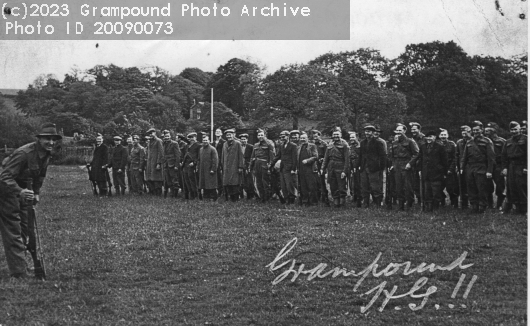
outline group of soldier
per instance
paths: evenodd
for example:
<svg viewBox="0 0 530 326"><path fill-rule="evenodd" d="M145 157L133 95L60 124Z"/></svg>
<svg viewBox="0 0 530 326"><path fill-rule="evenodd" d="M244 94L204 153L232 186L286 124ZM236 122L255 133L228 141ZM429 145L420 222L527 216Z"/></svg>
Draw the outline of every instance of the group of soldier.
<svg viewBox="0 0 530 326"><path fill-rule="evenodd" d="M323 141L321 131L311 130L311 141L308 133L295 130L281 132L276 143L267 138L264 130L257 130L257 144L248 144L249 135L245 133L236 136L236 129L216 130L214 140L206 133L201 133L201 142L197 140L198 133L192 132L186 136L179 134L174 141L169 130L162 131L162 140L158 137L155 129L148 130L145 136L147 142L145 147L141 145L141 137L137 135L126 137L126 146L120 136L114 136L115 147L108 149L100 134L96 139L96 146L91 164L90 178L94 184L94 193L103 196L109 193L110 175L107 169L111 169L116 195L124 195L128 184L131 193L140 194L145 193L167 197L176 197L181 189L185 199L217 199L224 194L226 200L235 201L245 197L265 202L276 196L281 202L287 204L315 205L319 202L331 207L330 193L335 207L344 206L350 194L356 207L384 206L391 210L395 204L399 210L408 210L417 202L425 211L433 211L446 204L446 192L450 204L456 208L472 208L471 212L482 213L489 207L509 211L515 206L517 212L525 214L527 202L526 192L527 148L526 123L511 122L509 127L512 137L506 140L496 135L500 127L492 121L484 126L479 120L460 128L462 136L456 143L450 140L448 130L440 128L423 133L419 123L410 122L412 137L407 137L407 125L398 123L392 136L386 141L382 139L379 125L365 125L363 139L355 132L344 133L338 127L333 130L330 142Z"/></svg>

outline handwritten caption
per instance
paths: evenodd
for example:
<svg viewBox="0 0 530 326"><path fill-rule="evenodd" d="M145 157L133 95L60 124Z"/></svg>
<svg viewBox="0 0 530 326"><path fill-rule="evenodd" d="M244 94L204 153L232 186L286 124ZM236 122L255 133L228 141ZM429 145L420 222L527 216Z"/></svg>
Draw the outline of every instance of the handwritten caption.
<svg viewBox="0 0 530 326"><path fill-rule="evenodd" d="M283 260L294 248L299 240L295 237L283 247L271 263L265 266L272 272L283 269L279 275L271 282L276 285L289 278L291 282L295 282L300 275L307 275L308 282L317 278L323 279L328 277L335 278L340 276L347 277L359 277L353 289L355 293L369 275L375 278L388 277L400 273L404 276L428 272L433 273L439 271L465 270L473 266L472 262L466 265L464 262L468 254L466 250L451 263L444 266L433 263L428 264L423 262L413 268L410 261L399 263L390 263L380 270L379 261L382 255L381 251L369 265L359 272L339 267L328 268L328 263L321 263L308 270L303 262L297 266L296 258ZM421 276L407 292L400 294L396 294L399 286L395 285L388 291L389 284L386 279L360 296L373 296L366 306L361 306L361 313L366 313L372 306L383 293L384 298L378 310L382 312L391 300L407 297L415 299L423 299L419 305L410 302L408 306L413 312L424 308L430 296L438 290L437 286L432 285L425 289L429 277ZM450 298L454 299L465 280L466 274L462 273L456 286ZM466 299L478 277L474 274L464 293L463 298ZM449 305L450 309L455 306Z"/></svg>

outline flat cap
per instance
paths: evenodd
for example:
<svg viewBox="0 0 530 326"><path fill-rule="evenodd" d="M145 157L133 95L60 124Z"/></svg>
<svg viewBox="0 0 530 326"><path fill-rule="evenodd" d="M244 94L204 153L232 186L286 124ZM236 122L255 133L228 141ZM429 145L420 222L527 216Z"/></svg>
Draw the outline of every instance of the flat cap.
<svg viewBox="0 0 530 326"><path fill-rule="evenodd" d="M419 123L415 122L410 122L409 124L411 127L416 126L420 129L421 129L421 125Z"/></svg>
<svg viewBox="0 0 530 326"><path fill-rule="evenodd" d="M519 123L515 121L511 121L509 125L509 127L510 129L518 127L520 127L520 124Z"/></svg>
<svg viewBox="0 0 530 326"><path fill-rule="evenodd" d="M149 134L153 132L156 132L156 129L154 128L149 128L151 129L147 130L146 134Z"/></svg>
<svg viewBox="0 0 530 326"><path fill-rule="evenodd" d="M318 130L315 129L311 131L313 132L311 133L321 135L322 133Z"/></svg>
<svg viewBox="0 0 530 326"><path fill-rule="evenodd" d="M433 136L437 136L437 134L434 130L431 130L427 131L425 135L426 137Z"/></svg>
<svg viewBox="0 0 530 326"><path fill-rule="evenodd" d="M467 125L463 125L460 127L461 131L468 131L472 129Z"/></svg>
<svg viewBox="0 0 530 326"><path fill-rule="evenodd" d="M235 129L231 128L226 130L225 129L224 134L230 133L234 133L235 135Z"/></svg>
<svg viewBox="0 0 530 326"><path fill-rule="evenodd" d="M369 130L376 131L376 128L372 125L368 124L370 125L366 125L363 129L365 130Z"/></svg>
<svg viewBox="0 0 530 326"><path fill-rule="evenodd" d="M284 130L284 132L283 130L280 134L280 136L289 136L289 131Z"/></svg>
<svg viewBox="0 0 530 326"><path fill-rule="evenodd" d="M249 136L247 133L242 133L244 134L240 134L239 137L240 138L247 138L248 140Z"/></svg>
<svg viewBox="0 0 530 326"><path fill-rule="evenodd" d="M188 132L187 138L196 137L197 135L197 133L195 132L190 132L189 134Z"/></svg>
<svg viewBox="0 0 530 326"><path fill-rule="evenodd" d="M170 134L169 130L163 130L162 133L163 135L168 134Z"/></svg>
<svg viewBox="0 0 530 326"><path fill-rule="evenodd" d="M338 127L334 127L332 130L332 132L342 132L341 128L337 126Z"/></svg>
<svg viewBox="0 0 530 326"><path fill-rule="evenodd" d="M298 130L294 130L290 131L290 134L300 134L300 131Z"/></svg>
<svg viewBox="0 0 530 326"><path fill-rule="evenodd" d="M375 124L374 127L375 127L375 131L381 133L382 132L379 124Z"/></svg>
<svg viewBox="0 0 530 326"><path fill-rule="evenodd" d="M122 141L121 140L123 139L119 136L114 136L113 139L116 140Z"/></svg>

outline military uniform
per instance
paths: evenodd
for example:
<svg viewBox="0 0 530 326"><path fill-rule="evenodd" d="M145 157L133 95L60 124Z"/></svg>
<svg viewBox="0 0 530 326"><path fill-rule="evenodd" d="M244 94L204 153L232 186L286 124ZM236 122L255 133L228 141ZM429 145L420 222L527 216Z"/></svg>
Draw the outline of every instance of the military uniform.
<svg viewBox="0 0 530 326"><path fill-rule="evenodd" d="M432 211L438 208L443 199L442 194L443 189L442 184L448 171L448 164L447 155L444 146L434 141L430 144L426 142L420 146L420 148L418 159L418 166L420 169L422 178L424 194L424 200L427 211Z"/></svg>
<svg viewBox="0 0 530 326"><path fill-rule="evenodd" d="M289 141L285 144L281 144L272 163L273 166L277 161L281 160L280 165L280 179L283 196L287 201L288 204L294 203L296 196L295 190L296 188L296 176L293 172L297 172L297 145Z"/></svg>
<svg viewBox="0 0 530 326"><path fill-rule="evenodd" d="M226 142L225 138L220 137L220 138L214 141L213 146L216 150L218 155L218 159L220 164L218 164L217 178L218 180L218 195L220 196L224 193L223 184L223 175L222 164L221 164L223 159L222 157L223 151L223 147Z"/></svg>
<svg viewBox="0 0 530 326"><path fill-rule="evenodd" d="M177 142L171 140L163 141L164 153L164 180L163 184L164 188L164 196L167 196L168 191L171 189L172 195L173 197L177 197L178 192L179 188L179 181L180 157L181 155L179 146Z"/></svg>
<svg viewBox="0 0 530 326"><path fill-rule="evenodd" d="M454 162L456 155L456 150L457 146L455 142L448 140L439 142L444 148L446 152L447 162L448 169L446 177L442 184L442 196L444 199L440 204L444 205L445 199L445 194L443 194L443 190L445 189L449 196L451 203L452 207L458 208L458 203L459 189L457 172L455 168L455 164Z"/></svg>
<svg viewBox="0 0 530 326"><path fill-rule="evenodd" d="M125 179L126 169L128 161L128 153L127 148L120 144L112 150L110 161L108 167L112 168L112 174L115 190L116 188L116 195L119 195L121 190L121 194L124 195L126 190L126 184Z"/></svg>
<svg viewBox="0 0 530 326"><path fill-rule="evenodd" d="M109 150L107 146L103 143L100 145L95 147L90 164L91 168L90 173L90 180L94 181L97 183L99 195L102 196L106 196L108 191L107 180L107 173L106 166L108 165L109 155Z"/></svg>
<svg viewBox="0 0 530 326"><path fill-rule="evenodd" d="M390 155L394 173L396 189L396 194L399 204L400 209L404 209L405 201L409 207L412 206L414 200L413 185L413 171L412 167L414 167L418 158L419 152L418 146L414 140L409 138L401 134L398 141L393 141L390 151ZM411 168L407 170L405 166L410 163Z"/></svg>
<svg viewBox="0 0 530 326"><path fill-rule="evenodd" d="M464 166L463 174L460 174L460 162L464 152L465 147L467 143L472 138L466 139L468 138L462 138L464 139L459 139L456 143L455 157L454 162L454 168L459 176L459 191L461 206L461 208L467 208L469 205L469 200L467 187L467 183L465 175L466 171Z"/></svg>
<svg viewBox="0 0 530 326"><path fill-rule="evenodd" d="M318 195L319 199L324 203L329 204L329 194L326 183L326 173L319 174L319 182ZM317 148L318 155L317 166L318 170L322 170L323 161L324 161L325 154L328 144L321 140L314 142Z"/></svg>
<svg viewBox="0 0 530 326"><path fill-rule="evenodd" d="M232 201L238 201L240 193L240 188L243 183L243 177L242 172L245 166L244 161L243 152L240 141L234 139L225 142L223 146L222 157L223 183L224 190L226 191ZM231 132L235 135L235 130L231 129L224 132Z"/></svg>
<svg viewBox="0 0 530 326"><path fill-rule="evenodd" d="M146 161L146 149L139 144L134 145L130 153L130 165L131 179L132 179L130 191L133 193L140 194L143 192L143 184L144 180L143 175L143 170L145 169Z"/></svg>
<svg viewBox="0 0 530 326"><path fill-rule="evenodd" d="M254 143L251 159L251 165L250 167L254 174L256 181L256 186L259 193L260 199L264 202L268 201L271 196L271 173L269 169L269 165L271 164L274 159L275 155L274 145L270 141L264 140L255 144Z"/></svg>
<svg viewBox="0 0 530 326"><path fill-rule="evenodd" d="M350 183L350 190L353 200L356 204L357 207L361 207L362 199L361 189L360 182L360 174L358 170L360 154L360 143L350 143L350 173L349 177Z"/></svg>
<svg viewBox="0 0 530 326"><path fill-rule="evenodd" d="M297 157L298 167L297 165L300 195L300 200L308 205L315 203L318 203L318 197L317 193L319 180L317 167L318 153L316 145L309 143L299 145ZM302 161L307 160L305 164Z"/></svg>
<svg viewBox="0 0 530 326"><path fill-rule="evenodd" d="M188 146L187 152L184 158L183 163L183 170L182 172L185 185L188 192L189 193L184 195L186 199L195 199L198 195L197 180L197 176L196 171L199 157L200 145L196 142L191 142ZM189 165L193 162L193 166ZM190 197L185 196L187 195Z"/></svg>
<svg viewBox="0 0 530 326"><path fill-rule="evenodd" d="M242 147L244 155L245 167L243 175L244 180L243 181L243 187L242 187L246 194L247 198L248 199L252 199L255 195L253 179L251 173L249 172L250 166L251 157L252 157L253 148L254 147L249 144L243 145L242 143Z"/></svg>
<svg viewBox="0 0 530 326"><path fill-rule="evenodd" d="M413 167L412 165L413 173L413 189L415 197L418 199L418 202L421 202L420 190L420 186L419 169L415 164ZM426 136L422 133L420 131L417 135L412 137L412 138L416 143L418 147L418 148L426 142L424 138Z"/></svg>
<svg viewBox="0 0 530 326"><path fill-rule="evenodd" d="M501 172L502 172L502 151L506 141L505 139L501 137L496 136L489 139L493 142L495 153L495 166L493 171L493 175L492 179L488 180L488 206L493 208L493 193L495 193L497 200L497 208L503 207L501 206L505 198L504 194L506 185L504 177Z"/></svg>
<svg viewBox="0 0 530 326"><path fill-rule="evenodd" d="M465 176L468 189L470 203L472 204L475 211L482 212L488 205L487 193L488 183L486 173L493 173L495 158L493 143L489 138L482 136L478 137L474 137L466 143L462 157L460 162L461 170L465 170Z"/></svg>
<svg viewBox="0 0 530 326"><path fill-rule="evenodd" d="M527 136L521 133L520 135L514 136L507 140L502 152L502 168L507 170L507 204L511 205L515 204L520 213L526 212L527 208L527 175L524 170L528 168L527 155L528 146L527 141Z"/></svg>
<svg viewBox="0 0 530 326"><path fill-rule="evenodd" d="M362 194L364 207L369 207L370 195L371 195L376 206L381 206L383 195L383 172L386 166L386 159L387 155L382 141L375 138L370 139L366 138L361 141L360 148L359 166L360 172Z"/></svg>
<svg viewBox="0 0 530 326"><path fill-rule="evenodd" d="M331 194L334 200L335 205L344 205L347 194L347 177L341 178L343 172L346 177L350 170L349 166L350 162L350 149L348 143L343 139L341 139L337 142L330 143L327 148L322 169L325 170L327 169L328 181L330 188Z"/></svg>

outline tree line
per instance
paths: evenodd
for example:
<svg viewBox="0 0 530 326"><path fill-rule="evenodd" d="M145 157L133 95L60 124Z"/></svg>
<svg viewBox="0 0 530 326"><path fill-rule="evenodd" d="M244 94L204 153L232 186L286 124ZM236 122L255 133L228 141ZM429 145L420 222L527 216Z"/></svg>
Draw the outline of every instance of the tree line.
<svg viewBox="0 0 530 326"><path fill-rule="evenodd" d="M212 73L189 67L176 76L157 66L124 68L112 64L96 66L84 71L75 67L60 80L51 75L41 75L25 90L19 91L14 99L18 112L9 111L0 96L0 127L0 143L15 147L21 145L43 120L52 121L69 137L76 132L91 136L98 132L107 135L139 133L153 127L181 132L209 129L211 88L214 89L214 119L216 128L254 128L266 125L272 130L285 128L286 120L293 129L299 129L299 119L305 118L318 121L318 128L327 134L335 125L347 130L359 130L366 123L378 123L385 132L393 129L396 122L418 121L428 127L444 127L454 134L459 134L459 126L472 120L495 121L504 129L511 120L521 120L527 116L527 54L507 58L484 56L470 56L455 42L435 42L407 45L403 53L393 59L386 58L376 49L367 49L323 54L305 64L288 64L269 74L265 74L266 68L251 59L233 58ZM201 119L190 119L189 108L203 102Z"/></svg>

